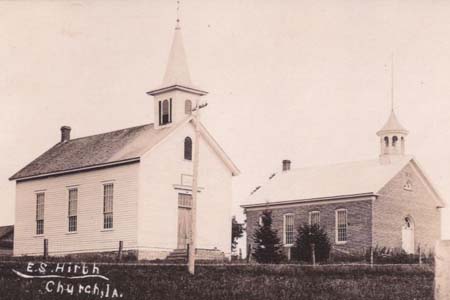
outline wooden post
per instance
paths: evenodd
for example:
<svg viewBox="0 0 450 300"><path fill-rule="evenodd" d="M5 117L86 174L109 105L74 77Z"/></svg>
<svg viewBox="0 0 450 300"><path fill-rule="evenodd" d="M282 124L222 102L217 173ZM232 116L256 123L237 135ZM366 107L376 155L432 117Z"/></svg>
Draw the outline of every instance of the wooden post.
<svg viewBox="0 0 450 300"><path fill-rule="evenodd" d="M196 225L196 211L198 191L198 179L199 159L199 155L200 123L200 107L198 99L197 102L196 109L193 115L193 120L195 128L194 152L193 161L193 171L192 194L192 200L191 217L192 215L191 224L191 237L190 246L188 254L189 255L188 266L188 270L193 276L195 273L195 265L196 239L197 230Z"/></svg>
<svg viewBox="0 0 450 300"><path fill-rule="evenodd" d="M119 245L118 256L118 260L121 261L122 259L123 245L123 241L119 241Z"/></svg>
<svg viewBox="0 0 450 300"><path fill-rule="evenodd" d="M186 249L186 260L189 265L189 256L190 250L189 252L190 246L189 242L188 244L187 242Z"/></svg>
<svg viewBox="0 0 450 300"><path fill-rule="evenodd" d="M419 265L422 265L422 252L420 246L418 250L419 252Z"/></svg>
<svg viewBox="0 0 450 300"><path fill-rule="evenodd" d="M316 263L315 248L315 244L313 243L312 242L311 247L312 260L312 264L315 268Z"/></svg>
<svg viewBox="0 0 450 300"><path fill-rule="evenodd" d="M48 239L44 239L44 260L47 260L48 258Z"/></svg>
<svg viewBox="0 0 450 300"><path fill-rule="evenodd" d="M239 248L239 259L241 262L242 258L242 250L243 249Z"/></svg>
<svg viewBox="0 0 450 300"><path fill-rule="evenodd" d="M247 247L247 257L246 259L248 264L250 262L252 253L251 252L252 248L251 250L251 244L248 244Z"/></svg>
<svg viewBox="0 0 450 300"><path fill-rule="evenodd" d="M374 264L374 254L373 247L370 247L370 264L372 268Z"/></svg>

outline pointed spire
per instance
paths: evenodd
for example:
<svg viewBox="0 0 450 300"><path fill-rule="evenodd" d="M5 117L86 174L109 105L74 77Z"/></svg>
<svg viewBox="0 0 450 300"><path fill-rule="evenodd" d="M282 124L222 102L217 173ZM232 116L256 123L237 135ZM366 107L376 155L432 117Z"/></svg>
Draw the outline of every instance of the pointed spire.
<svg viewBox="0 0 450 300"><path fill-rule="evenodd" d="M392 52L391 61L391 112L394 112L394 55Z"/></svg>
<svg viewBox="0 0 450 300"><path fill-rule="evenodd" d="M175 85L187 86L188 87L192 86L188 65L182 38L180 22L179 15L179 5L177 8L177 20L173 39L168 62L163 80L163 86L167 87Z"/></svg>
<svg viewBox="0 0 450 300"><path fill-rule="evenodd" d="M400 123L394 111L395 110L392 110L388 120L382 128L381 130L377 132L377 135L383 135L387 133L397 133L408 134L408 130L405 129Z"/></svg>

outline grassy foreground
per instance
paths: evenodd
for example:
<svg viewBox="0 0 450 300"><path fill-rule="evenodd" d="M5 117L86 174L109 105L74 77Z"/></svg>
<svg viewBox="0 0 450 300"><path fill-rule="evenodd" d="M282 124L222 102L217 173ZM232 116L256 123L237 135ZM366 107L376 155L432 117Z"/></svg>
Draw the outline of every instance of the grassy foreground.
<svg viewBox="0 0 450 300"><path fill-rule="evenodd" d="M46 275L54 274L56 263L49 263L45 273L39 273L36 264L34 273L27 272L27 263L0 263L0 300L18 299L47 299L138 299L168 300L179 299L210 299L219 300L242 299L249 300L274 299L278 300L287 299L356 299L433 299L433 271L431 266L417 266L391 265L370 267L366 266L320 266L316 267L284 265L252 265L198 266L196 276L188 275L185 266L111 265L97 265L100 274L108 278L108 281L100 278L69 279L53 278L26 279L18 276L12 268L25 274ZM72 276L77 274L67 272L67 264L63 275ZM59 281L64 290L57 291ZM74 285L73 294L70 294L70 285ZM112 294L114 288L118 294ZM90 262L87 267L93 267Z"/></svg>

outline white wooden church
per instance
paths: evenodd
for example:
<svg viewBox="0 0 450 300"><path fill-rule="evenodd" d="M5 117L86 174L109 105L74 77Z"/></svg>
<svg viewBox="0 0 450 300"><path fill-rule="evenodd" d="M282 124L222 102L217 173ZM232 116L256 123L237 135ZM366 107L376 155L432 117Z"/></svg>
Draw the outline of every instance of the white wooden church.
<svg viewBox="0 0 450 300"><path fill-rule="evenodd" d="M48 240L49 255L62 255L72 253L108 252L117 250L119 241L123 241L123 250L135 252L139 259L165 258L175 249L184 249L190 241L193 166L192 157L195 136L192 112L206 91L192 85L182 39L181 29L178 20L162 85L147 93L153 97L154 113L154 123L80 138L71 139L69 126L61 127L61 140L10 178L16 181L16 193L14 255L42 255L44 238ZM207 257L230 256L231 230L232 177L239 174L239 170L204 126L200 123L199 154L199 192L197 202L197 249Z"/></svg>

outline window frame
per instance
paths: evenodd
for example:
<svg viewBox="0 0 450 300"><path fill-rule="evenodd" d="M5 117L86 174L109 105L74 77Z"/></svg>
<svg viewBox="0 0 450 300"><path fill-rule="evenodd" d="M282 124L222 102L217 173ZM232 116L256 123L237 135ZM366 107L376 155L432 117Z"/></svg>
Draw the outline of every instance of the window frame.
<svg viewBox="0 0 450 300"><path fill-rule="evenodd" d="M185 115L189 115L192 114L192 101L190 99L186 99L185 102L185 108L184 106Z"/></svg>
<svg viewBox="0 0 450 300"><path fill-rule="evenodd" d="M168 98L170 99L166 99L159 101L159 124L160 126L164 126L172 123L172 98ZM165 106L165 105L167 102L167 110ZM167 116L167 118L164 117Z"/></svg>
<svg viewBox="0 0 450 300"><path fill-rule="evenodd" d="M314 211L310 211L309 214L309 224L310 226L314 225L312 223L312 215L316 213L318 214L318 221L317 223L320 227L320 210L312 210Z"/></svg>
<svg viewBox="0 0 450 300"><path fill-rule="evenodd" d="M67 233L74 234L72 233L77 233L78 229L78 198L79 192L78 187L69 187L67 190L68 207L67 224ZM75 197L76 195L75 199L71 199L71 192L72 192L74 191L76 192ZM70 220L74 220L74 228L70 225L73 225L72 221ZM73 202L75 202L75 207L73 210ZM71 213L74 211L74 214Z"/></svg>
<svg viewBox="0 0 450 300"><path fill-rule="evenodd" d="M335 212L335 243L339 245L346 244L348 241L348 210L343 208L339 209L336 209ZM345 212L345 240L340 240L339 237L339 213L341 212Z"/></svg>
<svg viewBox="0 0 450 300"><path fill-rule="evenodd" d="M184 152L183 154L184 160L188 161L192 161L193 147L193 142L191 137L190 136L186 136L184 140L183 145ZM189 142L189 145L186 143ZM186 147L189 146L189 148Z"/></svg>
<svg viewBox="0 0 450 300"><path fill-rule="evenodd" d="M114 188L115 184L112 182L107 182L102 184L103 192L103 199L102 220L102 230L105 231L110 231L114 229ZM107 187L111 187L111 193L107 195ZM111 204L107 206L107 200L109 200L110 198ZM108 228L106 224L111 224ZM111 197L107 199L108 195L109 196Z"/></svg>
<svg viewBox="0 0 450 300"><path fill-rule="evenodd" d="M192 194L184 193L178 193L178 207L190 209L192 209Z"/></svg>
<svg viewBox="0 0 450 300"><path fill-rule="evenodd" d="M43 236L45 233L45 192L40 191L35 193L36 200L35 203L36 204L35 209L35 229L34 231L36 236ZM42 203L40 204L39 202L40 198L38 197L42 196ZM42 212L42 214L39 213Z"/></svg>
<svg viewBox="0 0 450 300"><path fill-rule="evenodd" d="M294 245L295 241L295 218L293 213L287 213L283 215L283 245L286 247L291 247ZM287 243L288 238L287 235L287 226L286 221L287 217L292 217L292 239L291 243Z"/></svg>

